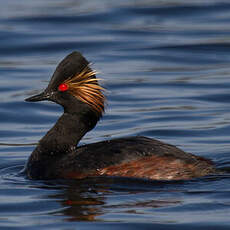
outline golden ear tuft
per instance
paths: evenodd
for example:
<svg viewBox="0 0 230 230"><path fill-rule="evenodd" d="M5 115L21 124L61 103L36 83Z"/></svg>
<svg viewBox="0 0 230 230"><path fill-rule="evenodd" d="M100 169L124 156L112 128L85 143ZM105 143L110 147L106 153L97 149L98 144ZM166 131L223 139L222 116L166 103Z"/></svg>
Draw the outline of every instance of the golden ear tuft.
<svg viewBox="0 0 230 230"><path fill-rule="evenodd" d="M99 115L100 116L103 114L104 110L105 97L103 93L104 90L105 89L98 84L98 80L95 75L97 74L97 72L92 70L87 66L83 69L83 71L76 75L67 79L63 83L68 85L69 89L67 90L74 96L78 99L92 107Z"/></svg>

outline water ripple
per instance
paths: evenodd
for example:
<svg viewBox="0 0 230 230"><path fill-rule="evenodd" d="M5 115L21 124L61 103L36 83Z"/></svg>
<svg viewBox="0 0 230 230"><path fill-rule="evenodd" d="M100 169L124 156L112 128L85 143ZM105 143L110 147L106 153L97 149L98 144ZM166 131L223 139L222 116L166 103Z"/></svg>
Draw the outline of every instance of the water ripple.
<svg viewBox="0 0 230 230"><path fill-rule="evenodd" d="M154 229L229 229L228 214L229 210L229 174L230 170L229 147L230 108L228 107L230 82L229 77L230 45L229 41L230 5L228 1L207 0L203 1L197 0L191 2L178 0L170 1L104 1L44 1L11 0L1 4L0 25L1 38L0 49L0 89L1 93L0 110L0 201L0 228L43 229L73 228L73 224L79 229ZM84 137L81 144L90 143L116 137L143 135L169 142L189 152L212 159L219 169L225 170L224 174L187 181L176 181L172 182L139 180L127 178L92 178L76 181L36 181L30 180L20 173L29 155L39 140L55 122L63 111L60 107L51 103L25 103L24 98L39 92L45 88L58 62L66 55L74 50L80 50L93 64L93 68L99 70L107 91L108 104L105 115L96 128Z"/></svg>

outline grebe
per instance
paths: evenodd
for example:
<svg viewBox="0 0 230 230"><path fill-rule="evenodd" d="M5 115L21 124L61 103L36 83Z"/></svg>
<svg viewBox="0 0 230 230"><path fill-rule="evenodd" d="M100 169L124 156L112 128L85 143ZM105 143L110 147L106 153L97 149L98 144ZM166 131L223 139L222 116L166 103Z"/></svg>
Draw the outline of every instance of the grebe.
<svg viewBox="0 0 230 230"><path fill-rule="evenodd" d="M64 58L57 67L46 89L40 94L27 98L26 101L32 102L46 100L52 101L61 105L64 109L64 113L53 126L39 142L29 158L25 168L26 175L32 179L78 179L95 176L110 176L142 178L160 180L177 180L188 179L208 175L216 172L214 165L210 160L185 152L172 145L164 143L160 141L140 136L134 137L120 138L76 147L83 136L89 131L94 128L104 111L104 107L105 97L103 93L103 89L99 84L96 78L96 74L89 66L89 62L78 52L73 52Z"/></svg>

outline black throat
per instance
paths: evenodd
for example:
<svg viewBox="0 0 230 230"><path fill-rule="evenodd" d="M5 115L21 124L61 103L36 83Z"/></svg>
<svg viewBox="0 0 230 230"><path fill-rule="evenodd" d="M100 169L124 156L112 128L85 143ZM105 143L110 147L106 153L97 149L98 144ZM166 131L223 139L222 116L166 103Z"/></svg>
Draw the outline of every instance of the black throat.
<svg viewBox="0 0 230 230"><path fill-rule="evenodd" d="M44 178L55 178L58 171L56 167L56 162L60 161L62 157L73 153L79 142L84 135L89 131L94 128L96 124L100 117L87 105L83 103L76 100L75 102L70 103L68 107L64 107L64 112L53 127L47 132L45 136L41 139L29 158L24 171L29 178L35 178L39 179Z"/></svg>
<svg viewBox="0 0 230 230"><path fill-rule="evenodd" d="M79 142L85 134L89 131L94 128L98 120L94 113L89 113L91 112L86 113L82 112L83 113L70 113L64 112L62 116L58 120L56 123L39 142L38 147L41 154L52 155L60 155L65 154L74 150Z"/></svg>

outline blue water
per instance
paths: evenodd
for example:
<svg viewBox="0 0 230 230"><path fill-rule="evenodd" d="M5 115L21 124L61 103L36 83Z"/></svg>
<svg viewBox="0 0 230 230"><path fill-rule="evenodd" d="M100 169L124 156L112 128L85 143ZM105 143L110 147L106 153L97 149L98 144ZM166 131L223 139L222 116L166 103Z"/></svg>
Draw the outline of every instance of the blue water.
<svg viewBox="0 0 230 230"><path fill-rule="evenodd" d="M226 174L186 181L171 182L104 178L69 181L37 181L29 180L19 173L38 141L55 122L63 110L59 106L49 102L35 103L26 103L23 99L45 88L58 62L69 53L75 50L82 52L92 63L107 90L108 103L105 115L96 128L85 136L80 144L85 144L112 138L133 135L143 135L161 140L175 145L186 151L212 159L218 168L230 171L230 7L229 1L207 0L198 1L172 0L156 1L152 0L124 0L108 1L104 0L84 1L61 0L45 1L14 0L2 1L0 11L0 144L0 229L115 229L216 229L230 229L230 174Z"/></svg>

